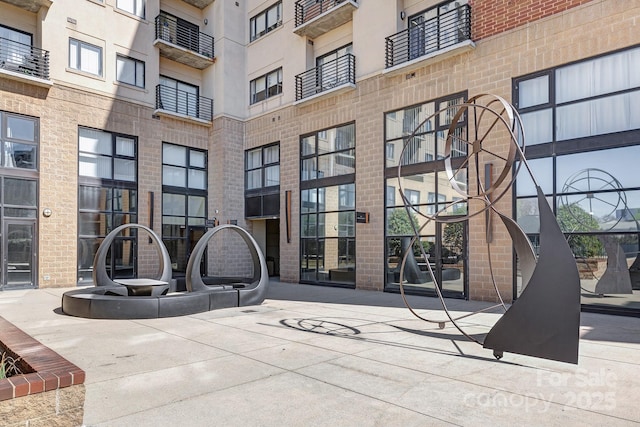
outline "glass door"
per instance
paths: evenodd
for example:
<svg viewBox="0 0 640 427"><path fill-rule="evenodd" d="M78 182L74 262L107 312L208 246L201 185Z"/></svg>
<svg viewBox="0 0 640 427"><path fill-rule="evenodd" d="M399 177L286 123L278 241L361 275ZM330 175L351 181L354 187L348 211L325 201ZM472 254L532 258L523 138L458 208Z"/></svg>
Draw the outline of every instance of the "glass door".
<svg viewBox="0 0 640 427"><path fill-rule="evenodd" d="M3 285L8 287L31 286L35 286L35 221L5 220L3 233L4 237L2 270L4 273L2 279Z"/></svg>

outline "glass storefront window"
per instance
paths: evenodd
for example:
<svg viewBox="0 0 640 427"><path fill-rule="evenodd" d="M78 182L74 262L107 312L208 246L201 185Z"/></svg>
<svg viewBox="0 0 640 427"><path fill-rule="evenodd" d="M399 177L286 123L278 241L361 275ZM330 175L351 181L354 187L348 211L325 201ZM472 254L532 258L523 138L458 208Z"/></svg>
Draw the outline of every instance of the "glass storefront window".
<svg viewBox="0 0 640 427"><path fill-rule="evenodd" d="M528 145L533 145L527 152L528 162L536 179L540 184L575 257L580 277L583 307L617 313L640 312L640 266L638 240L640 233L640 181L636 172L640 149L640 79L634 71L640 64L640 48L636 47L515 79L514 98L519 99ZM537 250L540 238L539 214L534 184L526 170L522 168L516 180L516 219ZM518 271L514 283L514 291L517 295L523 289Z"/></svg>

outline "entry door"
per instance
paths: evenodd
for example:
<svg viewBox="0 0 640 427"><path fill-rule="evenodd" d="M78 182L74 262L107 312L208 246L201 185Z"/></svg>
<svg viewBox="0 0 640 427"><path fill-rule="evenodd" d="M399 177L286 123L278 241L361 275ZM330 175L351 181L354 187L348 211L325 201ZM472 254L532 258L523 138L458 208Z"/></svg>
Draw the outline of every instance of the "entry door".
<svg viewBox="0 0 640 427"><path fill-rule="evenodd" d="M36 270L35 265L35 250L36 246L35 233L35 221L30 221L8 220L4 222L3 237L3 259L2 268L3 274L2 276L3 286L10 287L35 286L35 274Z"/></svg>

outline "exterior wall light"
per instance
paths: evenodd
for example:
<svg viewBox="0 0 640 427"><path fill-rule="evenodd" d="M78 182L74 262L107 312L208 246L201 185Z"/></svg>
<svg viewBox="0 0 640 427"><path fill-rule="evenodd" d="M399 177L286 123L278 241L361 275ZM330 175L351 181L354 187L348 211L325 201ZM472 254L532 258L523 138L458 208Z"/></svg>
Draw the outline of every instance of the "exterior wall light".
<svg viewBox="0 0 640 427"><path fill-rule="evenodd" d="M52 214L52 210L49 208L44 208L42 212L42 215L47 218L51 216Z"/></svg>

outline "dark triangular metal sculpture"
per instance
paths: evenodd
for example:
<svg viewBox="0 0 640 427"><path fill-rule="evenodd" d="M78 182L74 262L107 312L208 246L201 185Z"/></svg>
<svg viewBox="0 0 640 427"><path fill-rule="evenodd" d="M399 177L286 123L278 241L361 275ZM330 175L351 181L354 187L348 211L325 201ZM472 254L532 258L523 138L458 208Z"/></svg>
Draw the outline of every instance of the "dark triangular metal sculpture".
<svg viewBox="0 0 640 427"><path fill-rule="evenodd" d="M534 271L526 287L520 297L498 321L488 333L483 344L484 348L493 349L495 357L501 357L503 351L577 364L578 356L580 313L580 284L579 275L574 257L550 207L541 189L537 187L540 222L540 244L539 257Z"/></svg>

